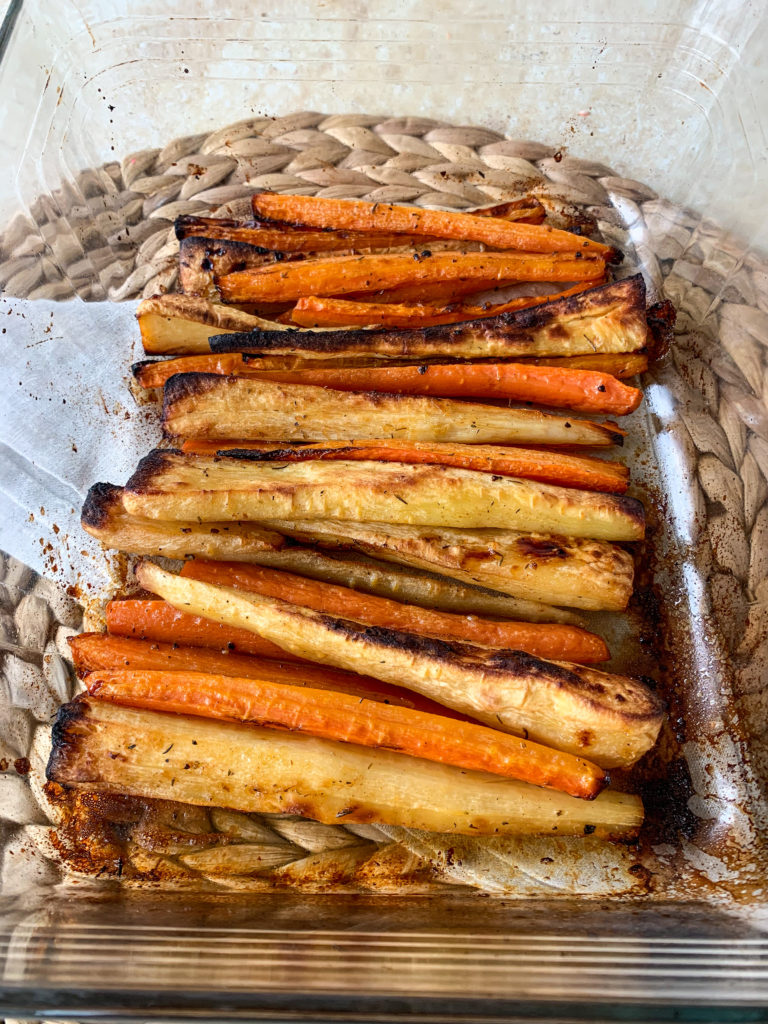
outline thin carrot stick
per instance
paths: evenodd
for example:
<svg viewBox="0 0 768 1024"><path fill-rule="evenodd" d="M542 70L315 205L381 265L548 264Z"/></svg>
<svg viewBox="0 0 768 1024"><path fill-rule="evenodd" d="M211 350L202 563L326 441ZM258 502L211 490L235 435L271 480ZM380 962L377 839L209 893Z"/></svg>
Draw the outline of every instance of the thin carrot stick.
<svg viewBox="0 0 768 1024"><path fill-rule="evenodd" d="M504 476L520 477L579 489L621 494L627 490L629 475L628 468L619 462L543 449L521 448L506 446L397 441L389 439L348 442L337 441L275 446L270 442L232 440L228 441L186 439L181 447L184 452L211 455L234 449L263 452L263 458L272 461L330 460L400 462L407 464L430 464L451 466Z"/></svg>
<svg viewBox="0 0 768 1024"><path fill-rule="evenodd" d="M94 671L111 670L194 672L268 680L273 682L331 690L363 698L467 720L465 716L416 693L369 677L307 662L298 663L284 660L291 657L281 650L281 661L228 651L135 639L99 633L84 633L68 639L76 670L81 678Z"/></svg>
<svg viewBox="0 0 768 1024"><path fill-rule="evenodd" d="M278 263L215 277L215 282L224 301L238 303L291 301L306 296L332 296L355 291L370 292L394 287L402 284L466 279L531 281L597 281L605 275L605 262L601 259L566 253L543 254L486 252L481 253L435 252L426 254L417 259L408 254L352 255Z"/></svg>
<svg viewBox="0 0 768 1024"><path fill-rule="evenodd" d="M263 192L253 196L252 204L255 216L265 216L288 223L295 222L319 227L365 231L387 231L477 241L501 249L516 249L531 252L580 252L584 254L600 254L611 260L616 259L616 252L611 247L574 234L544 225L523 224L495 217L479 217L472 214L432 210L370 202L286 195Z"/></svg>
<svg viewBox="0 0 768 1024"><path fill-rule="evenodd" d="M250 374L262 380L291 384L316 385L340 391L374 391L390 394L419 395L482 399L504 399L597 414L625 415L635 410L642 400L642 391L624 384L608 374L591 371L535 366L513 363L471 363L439 365L257 372Z"/></svg>
<svg viewBox="0 0 768 1024"><path fill-rule="evenodd" d="M120 636L237 652L281 660L296 661L303 660L286 653L282 648L249 631L236 629L196 616L179 611L164 601L155 599L140 599L112 600L106 607L106 620L109 633Z"/></svg>
<svg viewBox="0 0 768 1024"><path fill-rule="evenodd" d="M580 283L566 290L548 295L519 297L508 301L490 305L474 305L467 303L454 302L446 306L437 306L419 303L415 304L383 303L356 301L330 297L308 296L301 298L287 316L292 323L305 327L383 326L408 328L449 324L491 317L504 313L532 307L573 295L602 283L590 281Z"/></svg>
<svg viewBox="0 0 768 1024"><path fill-rule="evenodd" d="M494 648L521 650L538 657L582 663L591 663L607 660L609 653L601 637L570 625L495 621L426 609L281 571L264 567L234 563L193 560L186 563L180 572L183 576L209 583L243 589L370 625L449 640L456 640Z"/></svg>
<svg viewBox="0 0 768 1024"><path fill-rule="evenodd" d="M408 755L458 767L526 781L531 784L559 790L580 798L593 799L609 781L605 771L585 760L484 726L373 701L361 700L350 695L259 680L190 672L106 671L93 672L86 682L91 696L125 706L261 725L274 729L294 730L321 738L368 747L395 750Z"/></svg>

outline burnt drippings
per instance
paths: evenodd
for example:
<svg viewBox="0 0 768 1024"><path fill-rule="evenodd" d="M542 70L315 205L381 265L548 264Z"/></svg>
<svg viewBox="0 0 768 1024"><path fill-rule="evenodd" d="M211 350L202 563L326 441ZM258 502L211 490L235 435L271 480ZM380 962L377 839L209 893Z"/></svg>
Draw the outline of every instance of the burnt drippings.
<svg viewBox="0 0 768 1024"><path fill-rule="evenodd" d="M648 344L649 358L653 361L660 360L668 351L672 342L676 320L676 311L674 305L668 300L664 300L649 307L647 311L648 337Z"/></svg>

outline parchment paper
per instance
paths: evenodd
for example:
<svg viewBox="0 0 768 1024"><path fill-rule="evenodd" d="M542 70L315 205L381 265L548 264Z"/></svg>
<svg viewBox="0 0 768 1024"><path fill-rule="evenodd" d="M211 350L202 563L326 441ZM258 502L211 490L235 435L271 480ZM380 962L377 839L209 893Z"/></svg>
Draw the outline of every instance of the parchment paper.
<svg viewBox="0 0 768 1024"><path fill-rule="evenodd" d="M0 301L0 348L3 372L0 378L0 447L0 548L65 587L77 583L82 588L98 591L108 582L108 564L99 546L79 527L80 508L89 487L97 480L123 484L141 456L151 449L161 436L155 407L138 405L127 387L131 362L142 356L134 303L33 302L2 297Z"/></svg>

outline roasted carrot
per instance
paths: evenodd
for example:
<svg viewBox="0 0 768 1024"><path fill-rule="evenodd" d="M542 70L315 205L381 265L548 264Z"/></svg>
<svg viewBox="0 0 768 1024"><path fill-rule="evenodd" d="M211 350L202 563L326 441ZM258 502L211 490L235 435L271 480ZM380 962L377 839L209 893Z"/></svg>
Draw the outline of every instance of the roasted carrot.
<svg viewBox="0 0 768 1024"><path fill-rule="evenodd" d="M209 583L243 589L363 623L446 640L456 640L494 648L520 650L539 657L583 663L591 663L607 660L610 655L601 637L570 625L495 621L421 608L270 568L234 563L193 560L186 563L181 572L183 576Z"/></svg>
<svg viewBox="0 0 768 1024"><path fill-rule="evenodd" d="M481 253L435 252L426 251L418 260L409 254L352 255L278 263L215 277L215 282L224 301L234 303L272 302L289 301L306 296L332 296L354 291L370 292L410 283L470 279L529 282L538 281L597 281L605 275L605 264L603 259L565 253L542 255L528 253L486 252Z"/></svg>
<svg viewBox="0 0 768 1024"><path fill-rule="evenodd" d="M134 364L132 369L135 380L143 387L149 389L162 387L171 376L178 373L191 373L195 372L242 376L252 374L259 363L240 353L222 353L187 356L157 361L145 361Z"/></svg>
<svg viewBox="0 0 768 1024"><path fill-rule="evenodd" d="M383 748L432 761L524 781L586 799L594 798L609 781L607 773L591 762L485 726L359 698L346 694L271 682L267 680L188 672L116 671L93 671L86 683L92 697L125 706L261 725L274 729L293 730L321 738L373 748Z"/></svg>
<svg viewBox="0 0 768 1024"><path fill-rule="evenodd" d="M277 448L274 443L255 441L225 441L188 439L183 442L182 451L210 455L237 449L264 453L262 458L272 461L296 461L320 459L391 461L409 464L430 464L451 466L504 476L520 477L558 485L608 493L624 493L628 487L629 472L626 466L619 462L562 453L555 451L504 446L397 441L390 439L348 442L338 441L283 445Z"/></svg>
<svg viewBox="0 0 768 1024"><path fill-rule="evenodd" d="M647 371L649 364L648 356L644 353L629 353L615 354L600 354L563 357L523 357L515 361L532 365L558 367L569 369L581 369L610 374L614 377L621 380L629 378Z"/></svg>
<svg viewBox="0 0 768 1024"><path fill-rule="evenodd" d="M289 195L262 192L253 195L252 204L255 217L263 216L289 223L299 223L325 228L393 232L477 241L499 249L516 249L531 252L579 252L585 254L600 254L612 261L617 258L616 251L608 246L569 232L542 225L524 224L494 217L479 217L472 214L422 209L418 208L360 201Z"/></svg>
<svg viewBox="0 0 768 1024"><path fill-rule="evenodd" d="M490 317L500 314L528 308L576 294L603 282L581 282L566 290L548 295L519 297L505 302L483 305L455 302L443 307L421 303L410 304L366 302L327 297L310 296L299 299L285 321L305 327L381 326L396 327L418 327L457 323Z"/></svg>
<svg viewBox="0 0 768 1024"><path fill-rule="evenodd" d="M102 633L86 633L68 638L74 664L81 679L93 671L108 670L195 672L268 680L272 682L330 690L436 714L468 720L466 716L460 714L416 693L369 677L311 663L288 661L284 652L280 661L229 651L134 639Z"/></svg>
<svg viewBox="0 0 768 1024"><path fill-rule="evenodd" d="M216 240L241 242L274 252L291 253L303 253L332 252L338 250L354 251L361 249L368 251L380 251L408 245L423 246L426 240L422 237L390 233L346 231L326 231L308 226L296 228L264 222L242 223L212 218L200 218L191 217L177 219L176 232L178 238L199 237ZM530 215L534 212L529 208L520 213Z"/></svg>
<svg viewBox="0 0 768 1024"><path fill-rule="evenodd" d="M109 633L120 636L223 650L229 650L261 657L295 661L303 660L286 653L276 645L247 630L234 629L206 619L179 611L164 601L154 598L117 600L110 601L106 609L106 620Z"/></svg>
<svg viewBox="0 0 768 1024"><path fill-rule="evenodd" d="M252 374L259 379L289 384L317 385L340 391L374 391L391 394L420 395L481 399L504 399L568 409L585 413L625 415L635 410L642 400L642 391L626 385L610 375L593 371L534 366L513 363L459 364L366 368L272 371Z"/></svg>

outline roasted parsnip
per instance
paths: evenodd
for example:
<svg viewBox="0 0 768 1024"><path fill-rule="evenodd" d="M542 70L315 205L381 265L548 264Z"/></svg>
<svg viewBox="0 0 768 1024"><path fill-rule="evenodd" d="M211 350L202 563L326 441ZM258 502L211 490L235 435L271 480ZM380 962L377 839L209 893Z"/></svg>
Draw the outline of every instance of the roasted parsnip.
<svg viewBox="0 0 768 1024"><path fill-rule="evenodd" d="M274 519L330 519L468 528L513 528L612 541L633 541L644 536L644 511L640 502L629 497L557 487L519 478L501 477L451 467L370 462L324 462L274 463L231 457L196 455L157 449L142 460L124 489L123 502L128 514L150 518L205 522L239 520L262 522Z"/></svg>
<svg viewBox="0 0 768 1024"><path fill-rule="evenodd" d="M265 357L300 355L308 364L315 359L337 358L339 365L353 365L356 359L364 357L401 362L404 356L413 361L500 359L536 356L569 356L637 352L652 344L646 313L646 292L642 275L634 276L535 307L474 321L417 329L323 329L299 331L294 335L263 330L211 339L210 350L258 353Z"/></svg>
<svg viewBox="0 0 768 1024"><path fill-rule="evenodd" d="M276 532L250 523L228 522L211 523L153 520L130 515L125 509L123 502L123 489L107 483L96 483L88 491L81 515L81 524L86 531L97 539L106 547L132 554L147 555L158 555L176 559L183 559L194 556L218 559L247 560L258 551L277 549L285 545L284 539Z"/></svg>
<svg viewBox="0 0 768 1024"><path fill-rule="evenodd" d="M220 336L258 329L276 331L287 329L280 324L245 313L235 308L212 303L203 298L172 294L145 299L138 305L137 316L145 352L149 354L206 353L211 351L208 339L214 335Z"/></svg>
<svg viewBox="0 0 768 1024"><path fill-rule="evenodd" d="M589 802L525 783L466 771L388 751L376 750L257 727L125 708L89 698L79 698L61 709L53 729L53 748L48 767L48 778L65 786L120 793L258 813L298 814L329 824L378 822L432 831L465 834L533 834L576 835L593 834L605 838L627 838L636 833L644 817L640 798L608 790Z"/></svg>
<svg viewBox="0 0 768 1024"><path fill-rule="evenodd" d="M367 392L340 392L318 386L290 384L217 374L185 373L171 376L164 387L163 422L165 434L192 438L297 441L348 440L352 438L392 438L415 441L502 444L527 444L608 446L622 443L624 432L613 423L600 423L528 409L513 409L452 399Z"/></svg>
<svg viewBox="0 0 768 1024"><path fill-rule="evenodd" d="M460 583L453 579L403 564L381 562L353 551L337 550L330 552L309 547L287 547L276 551L256 551L248 561L298 573L311 579L322 580L423 607L461 614L539 622L582 624L577 615L571 611L537 602L524 600L478 585Z"/></svg>
<svg viewBox="0 0 768 1024"><path fill-rule="evenodd" d="M504 530L435 528L370 522L275 520L270 525L294 539L332 549L348 549L423 570L440 573L466 583L492 588L518 598L588 610L624 610L632 594L634 569L632 555L616 545L598 541ZM282 552L265 552L252 560L273 565Z"/></svg>
<svg viewBox="0 0 768 1024"><path fill-rule="evenodd" d="M491 726L591 760L603 767L630 766L655 743L663 718L663 706L652 690L642 681L564 662L544 661L518 651L494 651L468 644L449 643L379 627L370 627L274 599L177 576L151 563L142 563L136 571L140 584L175 606L217 621L254 631L294 654L339 668L357 671L414 690Z"/></svg>

